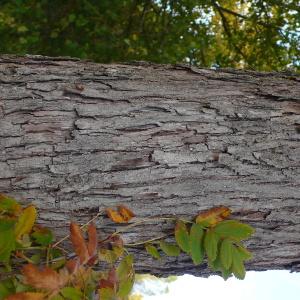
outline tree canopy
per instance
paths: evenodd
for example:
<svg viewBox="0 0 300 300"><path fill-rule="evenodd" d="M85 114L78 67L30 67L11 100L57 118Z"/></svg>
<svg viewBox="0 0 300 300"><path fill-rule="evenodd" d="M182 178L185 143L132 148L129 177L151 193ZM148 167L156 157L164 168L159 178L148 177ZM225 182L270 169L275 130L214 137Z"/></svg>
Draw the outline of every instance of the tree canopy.
<svg viewBox="0 0 300 300"><path fill-rule="evenodd" d="M91 59L98 62L145 60L161 63L177 63L186 62L203 67L230 67L260 70L282 70L289 69L300 71L299 43L300 35L300 13L298 0L189 0L69 0L65 1L55 0L2 0L0 6L0 53L29 54L37 54L53 56L72 56Z"/></svg>

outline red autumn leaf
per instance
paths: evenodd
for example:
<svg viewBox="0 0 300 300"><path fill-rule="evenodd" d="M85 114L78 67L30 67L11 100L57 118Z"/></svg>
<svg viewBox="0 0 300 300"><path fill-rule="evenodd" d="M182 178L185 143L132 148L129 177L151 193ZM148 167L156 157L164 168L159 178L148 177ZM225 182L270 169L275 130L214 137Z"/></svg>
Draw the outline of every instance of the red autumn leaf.
<svg viewBox="0 0 300 300"><path fill-rule="evenodd" d="M117 282L118 280L116 272L116 270L114 267L109 271L107 279L101 279L99 282L99 287L102 288L110 288L114 290L116 290Z"/></svg>
<svg viewBox="0 0 300 300"><path fill-rule="evenodd" d="M61 276L61 274L60 274L48 267L43 268L45 269L40 270L35 266L32 264L28 264L23 267L23 271L24 279L25 283L37 289L44 289L53 292L57 291L66 283L68 279L65 275Z"/></svg>
<svg viewBox="0 0 300 300"><path fill-rule="evenodd" d="M45 298L43 293L33 292L20 292L22 293L17 293L13 295L11 295L5 298L7 300L44 300Z"/></svg>
<svg viewBox="0 0 300 300"><path fill-rule="evenodd" d="M100 289L107 288L114 289L114 286L109 280L105 279L100 279L99 283L99 287Z"/></svg>
<svg viewBox="0 0 300 300"><path fill-rule="evenodd" d="M131 218L135 216L134 214L130 209L123 205L121 205L117 206L117 207L120 214L123 218L125 222L128 222Z"/></svg>
<svg viewBox="0 0 300 300"><path fill-rule="evenodd" d="M80 263L83 264L87 262L89 258L89 252L86 243L82 234L82 230L80 228L78 224L72 222L70 225L70 238L73 245L74 250L80 260Z"/></svg>
<svg viewBox="0 0 300 300"><path fill-rule="evenodd" d="M97 251L97 243L98 243L96 227L93 223L88 226L87 234L88 232L88 244L87 246L90 257L95 256Z"/></svg>

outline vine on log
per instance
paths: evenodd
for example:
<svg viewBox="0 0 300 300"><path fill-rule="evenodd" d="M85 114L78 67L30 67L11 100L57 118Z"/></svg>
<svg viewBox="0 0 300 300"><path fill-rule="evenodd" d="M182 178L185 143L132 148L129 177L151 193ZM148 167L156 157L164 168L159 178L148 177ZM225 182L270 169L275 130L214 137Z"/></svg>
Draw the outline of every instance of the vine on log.
<svg viewBox="0 0 300 300"><path fill-rule="evenodd" d="M157 243L165 255L178 256L181 251L191 256L195 265L201 264L206 253L209 266L215 271L221 271L225 280L233 274L237 279L244 279L245 275L244 261L251 259L252 255L240 242L250 237L255 231L252 227L234 220L226 220L232 211L226 207L215 207L199 214L194 221L188 221L177 218L168 218L168 221L176 223L175 228L170 234L164 237L155 237L149 240L125 245L119 231L116 231L105 238L98 240L98 235L93 220L100 217L100 213L81 227L74 222L70 222L70 240L75 253L69 253L68 249L59 246L67 237L55 242L51 231L36 224L37 212L35 207L31 205L24 208L13 198L0 194L0 267L1 275L0 280L0 299L13 300L25 299L32 300L61 300L65 299L78 300L127 300L135 281L134 256L129 251L130 247L137 247L144 245L147 252L156 259L160 259L161 255L156 245ZM118 205L117 211L111 208L105 209L108 216L114 223L127 223L136 215L124 205ZM144 219L138 219L123 228L123 230L148 221ZM165 240L174 234L176 243L170 243ZM87 240L83 236L87 233ZM100 266L101 271L96 270ZM5 279L1 279L4 274Z"/></svg>

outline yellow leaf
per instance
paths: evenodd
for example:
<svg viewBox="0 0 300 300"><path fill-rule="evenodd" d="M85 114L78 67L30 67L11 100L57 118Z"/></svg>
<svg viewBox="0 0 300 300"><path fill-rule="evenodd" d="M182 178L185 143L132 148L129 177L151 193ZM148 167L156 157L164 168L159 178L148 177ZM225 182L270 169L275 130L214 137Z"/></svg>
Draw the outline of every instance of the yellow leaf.
<svg viewBox="0 0 300 300"><path fill-rule="evenodd" d="M124 223L126 222L122 216L116 211L110 208L106 209L106 211L108 216L113 222L118 223Z"/></svg>
<svg viewBox="0 0 300 300"><path fill-rule="evenodd" d="M117 207L120 214L123 218L125 222L128 222L131 218L135 216L134 214L130 209L123 205L121 205L117 206Z"/></svg>
<svg viewBox="0 0 300 300"><path fill-rule="evenodd" d="M117 206L118 211L116 211L110 208L106 209L107 214L108 216L113 222L118 223L128 223L131 218L135 216L133 212L125 206L124 205L121 205Z"/></svg>
<svg viewBox="0 0 300 300"><path fill-rule="evenodd" d="M30 233L35 222L37 214L36 208L32 205L24 209L17 221L15 228L15 233L16 239L20 239L22 235Z"/></svg>

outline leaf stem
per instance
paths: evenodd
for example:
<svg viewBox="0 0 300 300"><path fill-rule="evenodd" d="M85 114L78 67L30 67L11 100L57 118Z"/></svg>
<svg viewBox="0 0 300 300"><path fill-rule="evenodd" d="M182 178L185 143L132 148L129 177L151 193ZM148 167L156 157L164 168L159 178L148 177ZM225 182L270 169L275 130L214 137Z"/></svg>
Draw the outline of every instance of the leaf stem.
<svg viewBox="0 0 300 300"><path fill-rule="evenodd" d="M147 240L141 242L126 244L123 245L126 247L133 247L149 243L151 243L151 242L159 240L168 236L167 234L165 235L164 235L157 237Z"/></svg>

